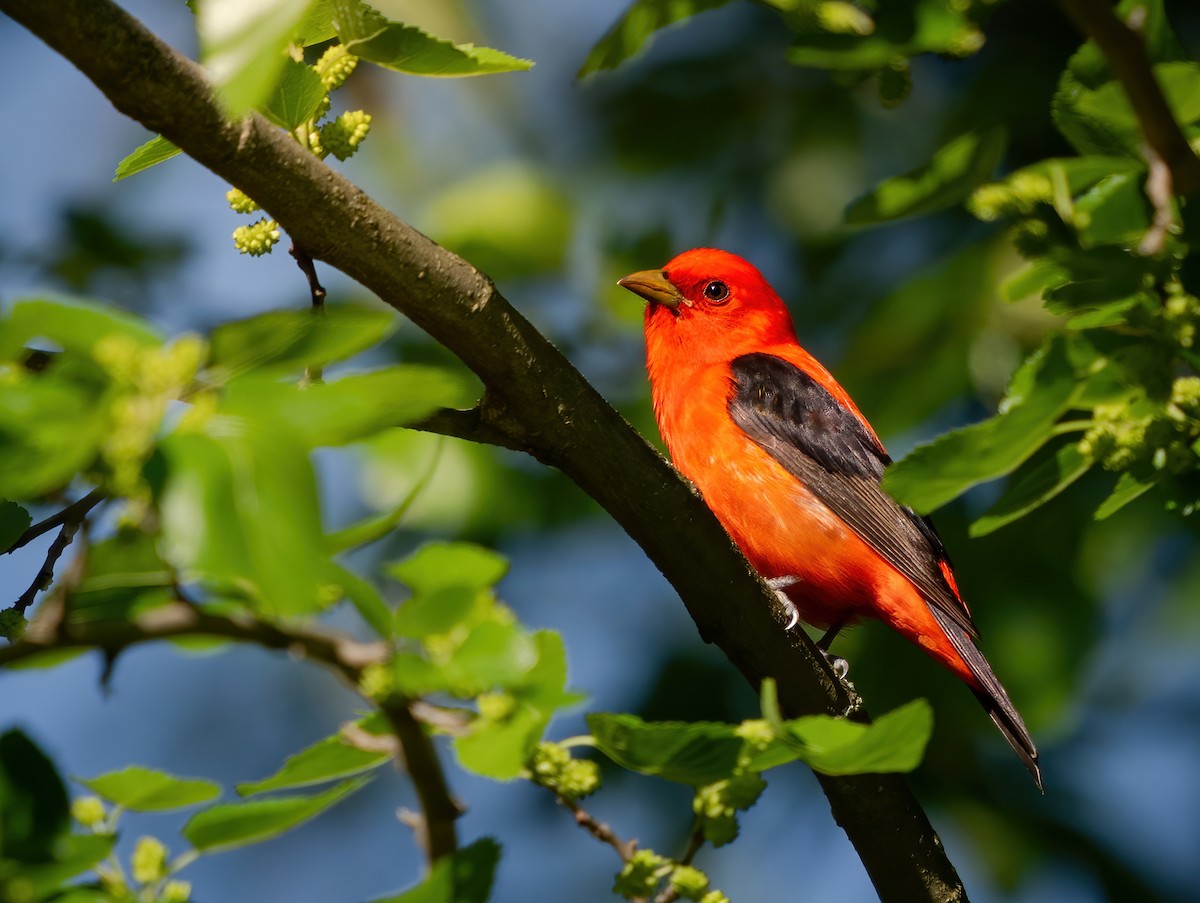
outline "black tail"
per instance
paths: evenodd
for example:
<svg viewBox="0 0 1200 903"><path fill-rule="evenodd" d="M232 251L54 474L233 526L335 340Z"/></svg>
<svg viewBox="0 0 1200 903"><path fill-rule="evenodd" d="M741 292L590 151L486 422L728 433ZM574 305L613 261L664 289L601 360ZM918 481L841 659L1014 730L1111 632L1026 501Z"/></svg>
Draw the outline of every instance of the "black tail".
<svg viewBox="0 0 1200 903"><path fill-rule="evenodd" d="M981 704L1031 774L1039 790L1044 793L1036 746L1023 720L982 654L962 629L934 606L929 607L940 625L983 689L974 691Z"/></svg>

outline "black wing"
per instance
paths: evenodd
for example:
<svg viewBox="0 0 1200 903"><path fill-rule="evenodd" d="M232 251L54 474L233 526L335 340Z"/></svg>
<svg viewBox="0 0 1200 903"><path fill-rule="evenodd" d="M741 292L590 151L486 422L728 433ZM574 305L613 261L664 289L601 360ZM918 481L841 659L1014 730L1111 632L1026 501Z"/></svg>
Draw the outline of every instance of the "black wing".
<svg viewBox="0 0 1200 903"><path fill-rule="evenodd" d="M812 493L913 584L933 607L972 637L979 636L966 608L948 583L939 566L949 558L931 522L893 500L878 484L890 458L863 424L814 379L793 364L772 355L755 353L737 357L731 365L735 391L727 406L734 422L754 441L807 486Z"/></svg>

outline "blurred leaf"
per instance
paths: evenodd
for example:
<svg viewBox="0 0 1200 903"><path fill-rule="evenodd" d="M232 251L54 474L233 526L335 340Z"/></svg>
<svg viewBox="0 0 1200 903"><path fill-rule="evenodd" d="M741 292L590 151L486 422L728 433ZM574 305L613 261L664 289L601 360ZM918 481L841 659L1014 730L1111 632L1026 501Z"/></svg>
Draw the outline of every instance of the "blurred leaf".
<svg viewBox="0 0 1200 903"><path fill-rule="evenodd" d="M49 339L65 351L90 355L98 342L111 335L118 335L131 340L139 346L152 347L163 344L162 335L143 319L112 306L89 300L45 295L40 297L18 300L0 323L0 360L15 360L32 339Z"/></svg>
<svg viewBox="0 0 1200 903"><path fill-rule="evenodd" d="M992 128L959 136L941 148L929 163L906 174L887 179L848 207L845 216L847 223L857 225L876 223L934 212L959 203L981 184L991 178L1002 156L1006 140L1005 131L1000 128Z"/></svg>
<svg viewBox="0 0 1200 903"><path fill-rule="evenodd" d="M516 162L502 162L484 168L445 189L431 203L425 217L426 229L438 242L498 279L510 279L558 269L563 263L571 233L573 219L567 197L549 181L545 172L529 165Z"/></svg>
<svg viewBox="0 0 1200 903"><path fill-rule="evenodd" d="M398 365L332 381L301 386L251 376L229 382L221 408L225 413L257 420L271 420L286 425L292 434L308 447L343 445L369 437L386 429L403 426L426 417L442 408L469 408L481 393L476 380L466 373L419 365Z"/></svg>
<svg viewBox="0 0 1200 903"><path fill-rule="evenodd" d="M141 145L120 161L115 171L113 181L117 182L176 156L182 151L160 135L156 135Z"/></svg>
<svg viewBox="0 0 1200 903"><path fill-rule="evenodd" d="M430 592L451 587L460 587L476 590L494 586L508 572L509 564L505 557L485 547L462 542L428 542L405 559L387 566L387 572L410 587L416 592Z"/></svg>
<svg viewBox="0 0 1200 903"><path fill-rule="evenodd" d="M1056 262L1045 258L1037 258L1027 263L1007 277L999 286L999 294L1002 299L1009 302L1015 302L1031 297L1041 297L1044 290L1066 283L1070 278L1070 274Z"/></svg>
<svg viewBox="0 0 1200 903"><path fill-rule="evenodd" d="M343 43L350 52L366 60L396 71L423 76L450 77L469 76L527 70L533 66L532 61L517 58L496 50L471 44L457 44L437 38L414 26L391 21L370 6L357 0L333 0L336 27Z"/></svg>
<svg viewBox="0 0 1200 903"><path fill-rule="evenodd" d="M1081 154L1122 155L1140 160L1139 144L1142 140L1140 127L1123 88L1118 82L1110 80L1093 88L1086 87L1069 67L1064 73L1051 105L1052 118L1059 130ZM1200 64L1192 62L1168 62L1154 66L1154 73L1180 125L1185 127L1200 121Z"/></svg>
<svg viewBox="0 0 1200 903"><path fill-rule="evenodd" d="M125 618L150 606L170 601L175 597L173 573L157 552L155 537L134 529L124 529L89 547L87 572L68 598L69 622L73 624Z"/></svg>
<svg viewBox="0 0 1200 903"><path fill-rule="evenodd" d="M1080 452L1076 443L1072 442L1058 449L1035 466L1028 466L1018 472L1003 495L986 513L971 524L969 533L973 537L983 536L1021 517L1055 497L1085 474L1093 464L1093 460Z"/></svg>
<svg viewBox="0 0 1200 903"><path fill-rule="evenodd" d="M220 325L211 334L211 366L220 370L225 380L250 371L279 375L298 374L311 367L320 367L349 358L379 342L393 331L398 321L391 312L360 305L329 305L320 317L307 310L279 310Z"/></svg>
<svg viewBox="0 0 1200 903"><path fill-rule="evenodd" d="M215 417L207 424L207 435L177 431L159 444L168 468L161 501L164 547L169 562L212 585L238 594L247 593L269 615L298 615L317 611L324 605L320 590L330 573L321 530L315 480L307 453L288 432L266 421L261 423L228 417Z"/></svg>
<svg viewBox="0 0 1200 903"><path fill-rule="evenodd" d="M1141 178L1135 173L1121 173L1103 178L1076 201L1075 216L1081 243L1085 248L1101 244L1126 244L1136 242L1150 228L1151 214L1148 201L1143 191Z"/></svg>
<svg viewBox="0 0 1200 903"><path fill-rule="evenodd" d="M372 584L346 568L331 562L329 579L338 585L344 595L351 603L366 623L381 637L390 637L394 635L393 622L393 612L383 600L378 591Z"/></svg>
<svg viewBox="0 0 1200 903"><path fill-rule="evenodd" d="M32 519L28 511L20 505L14 502L6 500L0 500L0 553L8 551L32 524Z"/></svg>
<svg viewBox="0 0 1200 903"><path fill-rule="evenodd" d="M69 806L66 790L52 761L19 729L9 729L0 735L0 857L30 862L45 862L53 859L55 846L69 828Z"/></svg>
<svg viewBox="0 0 1200 903"><path fill-rule="evenodd" d="M238 848L271 839L308 821L367 784L370 780L361 778L343 782L324 792L313 796L292 796L213 806L192 816L183 827L181 833L201 854Z"/></svg>
<svg viewBox="0 0 1200 903"><path fill-rule="evenodd" d="M53 860L35 863L22 863L19 876L29 882L26 886L32 893L32 899L51 899L56 903L68 903L76 900L74 888L64 888L65 896L58 893L63 883L93 868L111 853L116 842L116 836L111 834L69 834L61 837L54 847ZM90 899L92 903L112 903L113 898L107 895Z"/></svg>
<svg viewBox="0 0 1200 903"><path fill-rule="evenodd" d="M201 0L197 12L197 28L200 40L201 59L211 75L219 101L229 118L238 118L266 102L278 84L288 58L284 51L291 40L300 36L302 26L312 26L309 17L314 0L260 0L251 4L240 0Z"/></svg>
<svg viewBox="0 0 1200 903"><path fill-rule="evenodd" d="M98 387L59 377L56 372L42 375L28 376L7 384L0 393L0 444L5 452L0 457L0 497L34 499L64 487L83 469L92 463L108 430L106 397Z"/></svg>
<svg viewBox="0 0 1200 903"><path fill-rule="evenodd" d="M1145 483L1135 478L1129 473L1122 473L1111 493L1097 509L1094 515L1095 520L1105 520L1152 488L1153 483Z"/></svg>
<svg viewBox="0 0 1200 903"><path fill-rule="evenodd" d="M372 903L486 903L490 895L494 872L500 856L500 845L490 838L484 838L435 862L429 875L416 886L399 894L376 900Z"/></svg>
<svg viewBox="0 0 1200 903"><path fill-rule="evenodd" d="M705 11L725 5L730 0L634 0L618 20L591 50L576 77L582 78L598 71L612 69L636 55L647 46L655 32Z"/></svg>
<svg viewBox="0 0 1200 903"><path fill-rule="evenodd" d="M221 792L220 786L212 781L201 779L179 778L164 772L138 766L130 766L122 770L106 773L90 779L75 779L101 797L130 810L144 812L169 810L192 806L216 798Z"/></svg>
<svg viewBox="0 0 1200 903"><path fill-rule="evenodd" d="M262 112L273 123L291 131L314 116L327 95L320 77L312 67L288 57L285 62L282 74L278 84L262 105Z"/></svg>
<svg viewBox="0 0 1200 903"><path fill-rule="evenodd" d="M1007 399L1008 407L991 419L949 432L922 446L888 468L883 479L884 488L899 501L919 512L926 513L955 498L974 485L1009 473L1022 463L1049 438L1058 419L1070 406L1078 387L1060 336L1055 336L1048 345L1031 357L1014 376Z"/></svg>
<svg viewBox="0 0 1200 903"><path fill-rule="evenodd" d="M627 769L695 786L705 785L729 777L736 766L744 741L734 733L735 725L707 722L663 722L649 723L631 714L588 713L585 720L595 740L597 748L616 763Z"/></svg>
<svg viewBox="0 0 1200 903"><path fill-rule="evenodd" d="M279 771L270 777L256 782L247 782L237 785L237 792L243 796L250 796L270 791L304 787L354 775L373 769L389 761L389 754L369 751L350 745L340 733L326 738L287 759Z"/></svg>
<svg viewBox="0 0 1200 903"><path fill-rule="evenodd" d="M977 50L983 44L983 36L970 18L968 4L938 2L889 2L871 6L874 16L874 27L866 34L854 30L832 31L813 26L802 28L788 54L788 60L795 65L835 70L877 70L890 65L893 61L927 53L934 53L964 56ZM807 24L805 19L791 19L799 25Z"/></svg>
<svg viewBox="0 0 1200 903"><path fill-rule="evenodd" d="M554 713L558 710L581 701L583 696L566 690L566 654L561 635L553 631L540 630L533 637L537 652L537 662L525 675L521 686L513 687L509 691L513 699L513 711L498 721L480 717L472 725L469 733L455 738L454 747L461 765L472 772L497 780L510 780L519 776Z"/></svg>
<svg viewBox="0 0 1200 903"><path fill-rule="evenodd" d="M504 688L522 685L537 663L538 649L531 636L518 624L487 621L475 627L443 668L453 685L462 688Z"/></svg>

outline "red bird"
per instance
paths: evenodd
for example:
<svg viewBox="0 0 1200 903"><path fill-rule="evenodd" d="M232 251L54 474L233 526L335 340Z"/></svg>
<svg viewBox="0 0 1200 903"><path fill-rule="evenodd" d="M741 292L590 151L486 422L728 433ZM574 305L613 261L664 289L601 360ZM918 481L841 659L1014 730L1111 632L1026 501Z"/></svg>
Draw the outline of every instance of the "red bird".
<svg viewBox="0 0 1200 903"><path fill-rule="evenodd" d="M704 499L759 573L786 595L799 619L829 630L821 644L824 650L837 630L863 617L879 619L919 646L968 685L1042 788L1037 750L1025 724L975 643L978 633L957 587L948 556L930 520L895 502L879 485L890 458L881 442L843 388L799 343L788 308L755 267L736 255L713 249L693 249L677 256L662 269L636 272L618 283L649 302L644 316L647 363L656 420L677 468L697 486Z"/></svg>

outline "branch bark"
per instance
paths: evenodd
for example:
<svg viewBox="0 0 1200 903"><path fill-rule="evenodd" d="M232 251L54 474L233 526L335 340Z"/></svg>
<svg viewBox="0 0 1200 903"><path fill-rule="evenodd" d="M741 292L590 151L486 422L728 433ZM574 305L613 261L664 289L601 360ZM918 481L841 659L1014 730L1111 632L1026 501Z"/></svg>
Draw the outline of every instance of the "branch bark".
<svg viewBox="0 0 1200 903"><path fill-rule="evenodd" d="M1123 88L1137 117L1147 143L1170 172L1172 182L1178 194L1185 195L1200 190L1200 159L1193 150L1173 114L1156 77L1142 35L1117 16L1110 0L1060 0L1064 10L1079 30L1097 45Z"/></svg>
<svg viewBox="0 0 1200 903"><path fill-rule="evenodd" d="M701 500L541 334L502 297L490 279L404 223L258 115L233 124L222 117L201 68L166 45L109 0L0 0L0 8L84 72L121 112L157 132L258 202L309 254L354 278L450 349L483 380L487 400L469 420L449 414L435 425L522 449L564 472L602 505L645 551L677 590L704 638L716 643L756 689L767 675L776 678L781 706L788 716L846 711L847 697L825 661L802 631L783 632L785 618L772 591L760 581ZM889 903L965 901L966 893L933 828L901 775L864 775L846 778L818 776L835 816L855 846L881 899Z"/></svg>

